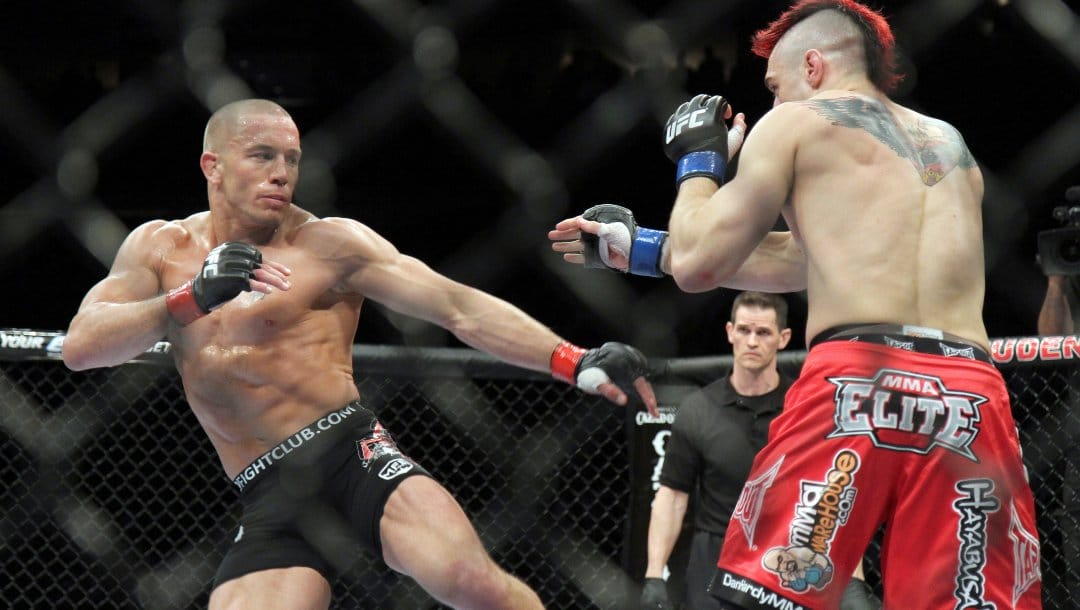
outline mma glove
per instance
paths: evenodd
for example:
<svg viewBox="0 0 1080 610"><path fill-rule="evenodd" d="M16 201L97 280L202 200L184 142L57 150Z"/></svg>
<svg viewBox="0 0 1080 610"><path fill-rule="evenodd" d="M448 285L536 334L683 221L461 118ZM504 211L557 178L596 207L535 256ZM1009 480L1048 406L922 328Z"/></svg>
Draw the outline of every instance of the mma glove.
<svg viewBox="0 0 1080 610"><path fill-rule="evenodd" d="M707 177L722 186L728 158L728 135L724 115L729 103L721 96L698 95L682 105L668 118L665 129L665 154L677 165L676 176L676 186L691 177Z"/></svg>
<svg viewBox="0 0 1080 610"><path fill-rule="evenodd" d="M674 606L669 599L665 580L658 578L645 578L641 596L639 602L639 610L674 610Z"/></svg>
<svg viewBox="0 0 1080 610"><path fill-rule="evenodd" d="M166 306L171 316L181 325L187 325L237 296L242 292L250 290L250 281L254 276L254 272L262 263L261 253L255 247L239 242L225 242L210 251L204 262L201 270L193 279L168 292L166 296Z"/></svg>
<svg viewBox="0 0 1080 610"><path fill-rule="evenodd" d="M553 377L577 387L590 394L597 394L600 384L612 382L629 396L637 395L633 381L647 374L647 360L639 350L623 343L611 342L604 343L601 347L587 350L563 340L553 351L550 362Z"/></svg>
<svg viewBox="0 0 1080 610"><path fill-rule="evenodd" d="M584 219L604 224L599 235L581 232L585 268L606 268L645 276L660 277L664 275L661 266L664 245L668 236L667 232L638 226L631 211L624 207L612 204L599 204L588 209L581 215ZM608 253L609 247L625 255L629 261L629 269L619 269L612 264Z"/></svg>

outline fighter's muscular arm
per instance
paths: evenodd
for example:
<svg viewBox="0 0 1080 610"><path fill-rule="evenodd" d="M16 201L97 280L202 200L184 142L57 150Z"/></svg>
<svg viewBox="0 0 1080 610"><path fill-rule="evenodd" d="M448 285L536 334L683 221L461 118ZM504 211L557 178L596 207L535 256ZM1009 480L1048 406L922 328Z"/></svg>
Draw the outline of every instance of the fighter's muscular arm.
<svg viewBox="0 0 1080 610"><path fill-rule="evenodd" d="M441 275L416 258L400 253L390 242L360 223L344 219L332 219L344 229L342 250L348 254L343 260L350 271L344 283L345 290L366 296L398 312L442 326L467 345L487 352L515 365L539 371L549 371L551 354L562 338L510 303Z"/></svg>
<svg viewBox="0 0 1080 610"><path fill-rule="evenodd" d="M806 288L806 276L807 270L805 254L791 231L769 231L754 249L735 273L722 283L721 287L740 290L751 290L776 293L795 292ZM666 249L660 266L664 272L671 276L670 249Z"/></svg>
<svg viewBox="0 0 1080 610"><path fill-rule="evenodd" d="M805 289L807 284L807 263L805 254L791 231L771 231L766 235L732 276L722 282L722 287L740 290L752 290L777 293L795 292Z"/></svg>
<svg viewBox="0 0 1080 610"><path fill-rule="evenodd" d="M328 219L343 231L335 231L332 257L340 261L346 271L341 290L372 298L398 312L437 324L450 331L464 343L520 367L551 373L563 380L554 365L571 357L565 355L566 343L552 331L513 305L479 290L454 281L436 272L419 260L401 253L389 242L362 224L348 219ZM627 395L608 372L622 371L618 368L629 361L629 352L612 354L606 363L593 364L593 357L605 351L633 350L627 345L609 343L602 348L589 350L585 357L573 356L580 363L590 362L586 370L601 366L604 378L597 385L583 384L584 374L575 369L572 383L589 392L597 393L619 405L627 404ZM652 413L656 413L655 396L643 373L631 372L623 387L632 386ZM636 357L644 363L644 357L635 351Z"/></svg>
<svg viewBox="0 0 1080 610"><path fill-rule="evenodd" d="M62 353L65 364L74 370L119 365L140 354L169 333L177 313L170 310L162 280L166 266L176 262L177 252L182 246L189 246L192 236L182 223L156 220L144 224L134 230L121 245L108 276L90 289L69 326ZM288 289L289 285L285 277L290 272L279 263L263 260L247 277L247 286L242 289L269 292L275 288ZM216 290L200 305L197 290L186 292L187 302L181 302L188 317L200 317L236 294L225 290ZM202 284L214 283L216 279L206 275ZM240 245L247 250L258 254L252 247ZM228 278L230 274L224 273L216 277ZM192 320L178 320L185 325Z"/></svg>
<svg viewBox="0 0 1080 610"><path fill-rule="evenodd" d="M108 276L91 288L69 326L62 353L65 364L74 370L118 365L127 361L148 349L165 336L168 329L168 315L159 275L163 258L162 249L170 243L168 223L159 220L146 223L132 231L120 247Z"/></svg>
<svg viewBox="0 0 1080 610"><path fill-rule="evenodd" d="M691 178L682 183L669 221L671 274L682 289L691 292L700 292L723 286L763 287L769 283L805 288L806 265L805 256L790 233L770 233L792 188L796 140L791 134L797 131L798 106L788 104L776 107L762 118L750 133L743 146L737 175L721 188L708 178Z"/></svg>
<svg viewBox="0 0 1080 610"><path fill-rule="evenodd" d="M774 293L793 292L805 289L807 268L805 254L790 231L773 231L766 235L735 274L721 284L722 287L743 290L755 290ZM554 230L549 232L549 238L554 242L553 249L562 253L565 261L576 264L584 264L583 246L579 236L583 232L599 235L602 224L596 221L586 220L581 215L559 221ZM609 247L608 255L614 267L624 271L629 267L629 261L623 253ZM659 266L664 273L671 275L670 248L665 248Z"/></svg>

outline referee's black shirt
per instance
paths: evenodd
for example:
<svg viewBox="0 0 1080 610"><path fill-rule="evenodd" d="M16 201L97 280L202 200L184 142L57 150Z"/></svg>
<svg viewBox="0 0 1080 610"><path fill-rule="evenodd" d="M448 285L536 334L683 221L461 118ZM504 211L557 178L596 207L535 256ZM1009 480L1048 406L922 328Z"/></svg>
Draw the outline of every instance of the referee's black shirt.
<svg viewBox="0 0 1080 610"><path fill-rule="evenodd" d="M784 395L793 382L781 373L778 387L764 395L750 397L737 394L727 377L709 384L687 396L680 405L666 447L660 483L678 491L696 494L697 500L694 510L694 528L723 535L752 465L753 458L766 442L770 421L782 411Z"/></svg>

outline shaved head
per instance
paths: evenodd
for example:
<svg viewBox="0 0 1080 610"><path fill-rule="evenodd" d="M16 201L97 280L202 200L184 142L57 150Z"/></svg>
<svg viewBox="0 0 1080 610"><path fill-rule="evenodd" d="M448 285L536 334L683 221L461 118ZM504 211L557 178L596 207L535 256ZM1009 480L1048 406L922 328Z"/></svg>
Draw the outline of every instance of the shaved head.
<svg viewBox="0 0 1080 610"><path fill-rule="evenodd" d="M837 10L822 10L807 17L790 28L779 40L772 54L784 61L800 62L804 53L810 49L818 49L834 66L847 70L855 70L866 73L866 66L862 33L853 21Z"/></svg>
<svg viewBox="0 0 1080 610"><path fill-rule="evenodd" d="M756 55L768 59L774 56L788 66L794 56L800 56L810 49L817 49L834 66L842 71L859 70L865 73L873 84L886 93L892 92L903 77L895 69L895 39L888 23L882 15L855 0L800 0L766 27L754 34L752 49Z"/></svg>
<svg viewBox="0 0 1080 610"><path fill-rule="evenodd" d="M263 99L246 99L229 103L219 109L210 117L204 133L203 150L211 152L220 152L222 146L232 138L247 123L248 117L259 115L278 115L291 121L291 117L286 110L279 105L271 101Z"/></svg>

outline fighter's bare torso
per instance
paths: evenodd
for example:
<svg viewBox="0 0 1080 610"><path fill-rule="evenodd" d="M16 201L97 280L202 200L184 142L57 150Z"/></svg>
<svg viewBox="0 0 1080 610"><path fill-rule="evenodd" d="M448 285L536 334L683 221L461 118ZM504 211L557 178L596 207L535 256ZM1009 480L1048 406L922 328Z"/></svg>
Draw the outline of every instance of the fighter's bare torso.
<svg viewBox="0 0 1080 610"><path fill-rule="evenodd" d="M946 123L922 115L887 100L831 90L806 101L784 104L773 111L798 131L791 194L782 212L807 255L808 338L834 325L870 322L891 322L939 328L986 347L989 341L981 318L984 288L981 212L982 184L980 172L958 131Z"/></svg>
<svg viewBox="0 0 1080 610"><path fill-rule="evenodd" d="M212 441L230 478L253 460L299 428L359 396L352 376L352 346L363 296L342 289L348 266L335 256L335 235L343 229L331 220L318 219L296 207L269 243L258 245L263 257L303 271L290 276L291 287L288 291L246 292L204 317L184 327L172 326L169 335L176 365L183 378L189 404ZM197 273L211 247L208 212L174 222L162 222L154 228L153 245L161 250L158 272L163 291L177 287Z"/></svg>

